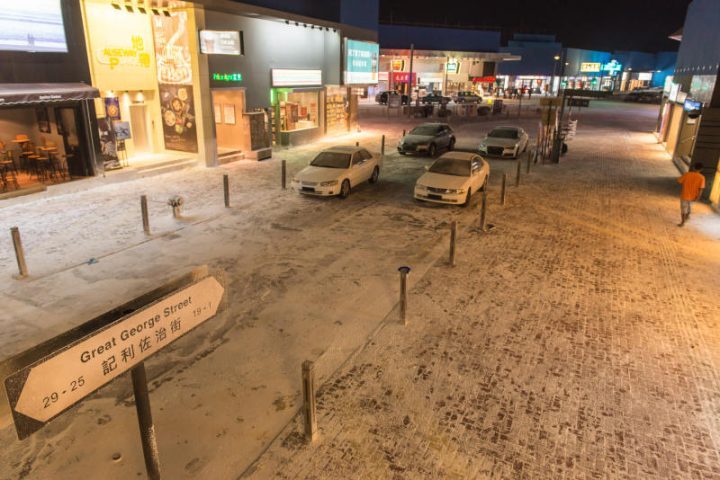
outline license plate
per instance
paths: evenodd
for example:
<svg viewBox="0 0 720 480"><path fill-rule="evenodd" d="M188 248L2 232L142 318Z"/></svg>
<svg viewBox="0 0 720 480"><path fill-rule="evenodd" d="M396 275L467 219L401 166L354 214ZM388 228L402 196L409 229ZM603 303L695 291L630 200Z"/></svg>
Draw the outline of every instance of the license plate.
<svg viewBox="0 0 720 480"><path fill-rule="evenodd" d="M436 200L442 200L442 196L440 195L433 194L429 194L428 197L429 199Z"/></svg>
<svg viewBox="0 0 720 480"><path fill-rule="evenodd" d="M302 187L302 191L309 192L315 193L315 188L309 187Z"/></svg>

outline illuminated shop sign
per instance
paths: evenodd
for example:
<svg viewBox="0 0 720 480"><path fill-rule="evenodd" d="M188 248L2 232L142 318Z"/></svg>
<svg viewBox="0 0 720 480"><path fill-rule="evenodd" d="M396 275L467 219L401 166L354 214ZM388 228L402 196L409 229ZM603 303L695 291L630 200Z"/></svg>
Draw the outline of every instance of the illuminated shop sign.
<svg viewBox="0 0 720 480"><path fill-rule="evenodd" d="M397 59L399 60L392 60L391 63L391 70L395 72L400 72L404 70L405 65L405 61L401 59Z"/></svg>
<svg viewBox="0 0 720 480"><path fill-rule="evenodd" d="M668 96L669 101L673 102L677 101L679 93L680 93L680 84L674 83L673 83L671 87L670 92Z"/></svg>
<svg viewBox="0 0 720 480"><path fill-rule="evenodd" d="M202 30L199 33L200 52L204 54L240 55L241 55L241 36L239 31L228 31Z"/></svg>
<svg viewBox="0 0 720 480"><path fill-rule="evenodd" d="M271 74L273 87L290 87L313 86L322 86L322 70L279 69L272 69Z"/></svg>
<svg viewBox="0 0 720 480"><path fill-rule="evenodd" d="M696 111L701 110L703 105L702 102L700 102L689 98L684 101L684 110L688 112Z"/></svg>
<svg viewBox="0 0 720 480"><path fill-rule="evenodd" d="M580 71L586 73L599 73L601 70L602 64L600 63L581 63Z"/></svg>
<svg viewBox="0 0 720 480"><path fill-rule="evenodd" d="M216 81L225 82L242 82L243 78L241 73L212 73L212 80Z"/></svg>
<svg viewBox="0 0 720 480"><path fill-rule="evenodd" d="M610 75L614 75L622 71L622 66L618 61L613 59L612 61L603 65L602 70L609 73Z"/></svg>
<svg viewBox="0 0 720 480"><path fill-rule="evenodd" d="M497 79L495 76L484 76L482 77L470 77L470 80L474 83L495 83Z"/></svg>
<svg viewBox="0 0 720 480"><path fill-rule="evenodd" d="M378 72L379 44L375 43L359 41L345 38L345 59L344 82L346 85L359 84L377 84L378 80Z"/></svg>
<svg viewBox="0 0 720 480"><path fill-rule="evenodd" d="M452 60L446 63L446 72L449 73L455 74L459 73L461 63L455 60Z"/></svg>

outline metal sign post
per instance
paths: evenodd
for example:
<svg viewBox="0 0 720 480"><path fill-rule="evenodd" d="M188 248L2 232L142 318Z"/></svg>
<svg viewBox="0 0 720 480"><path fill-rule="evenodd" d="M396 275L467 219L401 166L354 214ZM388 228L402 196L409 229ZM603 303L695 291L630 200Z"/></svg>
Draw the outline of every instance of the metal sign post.
<svg viewBox="0 0 720 480"><path fill-rule="evenodd" d="M207 268L202 268L82 325L4 362L2 370L15 372L5 378L4 382L18 437L22 440L43 427L49 422L126 371L131 370L143 446L150 479L159 479L159 464L145 376L144 361L190 331L216 315L224 294L224 288L214 276L207 275Z"/></svg>

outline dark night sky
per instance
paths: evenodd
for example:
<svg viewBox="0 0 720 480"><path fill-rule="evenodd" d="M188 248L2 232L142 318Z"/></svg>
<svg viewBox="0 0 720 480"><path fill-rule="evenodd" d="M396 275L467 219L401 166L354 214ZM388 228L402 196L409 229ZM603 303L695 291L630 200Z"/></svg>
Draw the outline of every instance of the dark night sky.
<svg viewBox="0 0 720 480"><path fill-rule="evenodd" d="M682 27L690 0L511 0L507 1L463 0L424 1L420 0L380 0L380 17L382 23L435 24L439 25L501 28L503 33L503 45L513 33L555 33L564 46L600 50L635 50L652 52L664 50L678 50L679 43L666 38Z"/></svg>

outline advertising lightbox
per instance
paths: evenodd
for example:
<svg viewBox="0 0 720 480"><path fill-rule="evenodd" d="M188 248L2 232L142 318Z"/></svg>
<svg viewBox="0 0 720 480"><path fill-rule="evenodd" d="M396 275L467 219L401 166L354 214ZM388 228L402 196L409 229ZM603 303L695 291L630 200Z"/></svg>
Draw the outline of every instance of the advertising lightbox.
<svg viewBox="0 0 720 480"><path fill-rule="evenodd" d="M598 73L601 71L601 67L602 67L601 63L581 63L580 71L584 73Z"/></svg>
<svg viewBox="0 0 720 480"><path fill-rule="evenodd" d="M345 59L344 84L349 85L357 85L378 84L378 76L379 44L371 42L365 42L345 38Z"/></svg>
<svg viewBox="0 0 720 480"><path fill-rule="evenodd" d="M272 69L271 74L273 87L292 87L315 86L322 86L322 70L285 69Z"/></svg>
<svg viewBox="0 0 720 480"><path fill-rule="evenodd" d="M241 36L239 31L200 30L199 35L200 52L204 54L238 55L242 55L241 40Z"/></svg>
<svg viewBox="0 0 720 480"><path fill-rule="evenodd" d="M41 52L62 53L68 52L60 0L26 0L21 2L13 2L7 1L1 2L0 15L0 50L7 51Z"/></svg>

